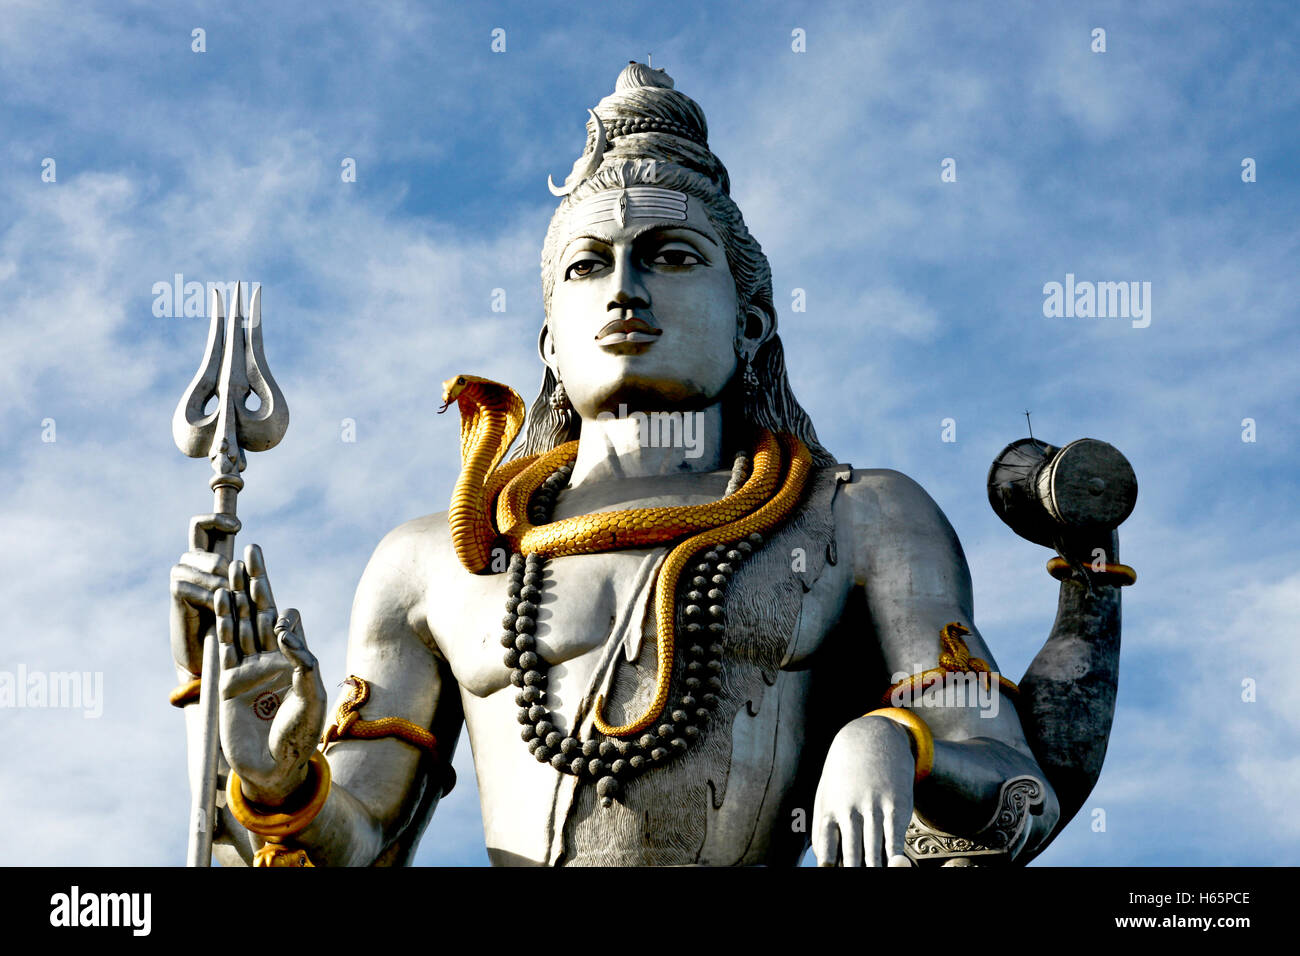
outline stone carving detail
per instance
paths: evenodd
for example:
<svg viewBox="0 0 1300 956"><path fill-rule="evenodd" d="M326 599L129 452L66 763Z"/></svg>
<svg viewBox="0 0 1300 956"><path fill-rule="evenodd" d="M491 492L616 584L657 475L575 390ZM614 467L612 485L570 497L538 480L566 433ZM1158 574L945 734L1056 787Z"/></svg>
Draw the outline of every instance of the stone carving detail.
<svg viewBox="0 0 1300 956"><path fill-rule="evenodd" d="M998 806L989 823L972 836L955 835L933 828L915 815L908 828L905 840L907 855L917 864L939 863L946 866L989 865L1012 862L1023 846L1029 834L1029 817L1043 813L1044 785L1033 776L1017 776L1007 781L1000 790Z"/></svg>

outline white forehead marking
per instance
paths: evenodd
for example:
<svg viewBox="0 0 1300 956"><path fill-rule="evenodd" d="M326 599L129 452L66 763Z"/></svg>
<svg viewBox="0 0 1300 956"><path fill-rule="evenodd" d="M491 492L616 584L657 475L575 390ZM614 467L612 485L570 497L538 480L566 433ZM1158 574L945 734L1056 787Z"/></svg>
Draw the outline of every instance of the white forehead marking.
<svg viewBox="0 0 1300 956"><path fill-rule="evenodd" d="M687 194L666 188L651 186L631 186L624 188L604 190L580 202L574 212L574 222L579 225L588 226L612 222L622 227L629 221L639 219L687 220Z"/></svg>

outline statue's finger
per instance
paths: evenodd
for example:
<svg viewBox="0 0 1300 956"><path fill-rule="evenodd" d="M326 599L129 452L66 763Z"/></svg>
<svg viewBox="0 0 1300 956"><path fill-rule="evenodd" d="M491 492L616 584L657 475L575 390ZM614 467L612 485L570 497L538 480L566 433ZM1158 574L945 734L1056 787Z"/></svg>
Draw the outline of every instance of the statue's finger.
<svg viewBox="0 0 1300 956"><path fill-rule="evenodd" d="M234 631L234 621L232 613L232 595L226 588L218 588L213 592L212 606L216 619L218 638L223 643L233 643Z"/></svg>
<svg viewBox="0 0 1300 956"><path fill-rule="evenodd" d="M278 617L276 609L274 607L264 610L254 610L255 636L260 651L269 651L277 648L277 635L275 631L275 625Z"/></svg>
<svg viewBox="0 0 1300 956"><path fill-rule="evenodd" d="M218 588L229 587L228 570L224 567L215 572L195 567L187 563L183 554L181 561L172 567L169 578L174 582L183 581L194 584L210 592ZM210 608L212 599L208 598L203 605Z"/></svg>
<svg viewBox="0 0 1300 956"><path fill-rule="evenodd" d="M285 631L302 636L302 627L300 614L296 608L288 608L279 618L274 626L278 636L281 631Z"/></svg>
<svg viewBox="0 0 1300 956"><path fill-rule="evenodd" d="M295 665L293 680L295 690L306 703L313 703L318 700L324 703L326 694L315 657L306 647L299 636L282 632L280 641L282 651Z"/></svg>
<svg viewBox="0 0 1300 956"><path fill-rule="evenodd" d="M285 656L294 666L296 675L300 673L315 673L318 668L318 662L315 657L296 636L282 632L280 638L280 647Z"/></svg>
<svg viewBox="0 0 1300 956"><path fill-rule="evenodd" d="M229 591L223 588L216 591L213 598L216 634L221 648L222 668L231 668L239 663L238 647L236 641L236 626L232 611L232 597Z"/></svg>
<svg viewBox="0 0 1300 956"><path fill-rule="evenodd" d="M246 567L243 561L235 560L230 563L227 575L229 589L237 593L246 592L248 585L248 579Z"/></svg>
<svg viewBox="0 0 1300 956"><path fill-rule="evenodd" d="M258 653L258 649L250 603L246 592L239 591L232 596L237 612L237 624L239 644L241 653L246 656Z"/></svg>
<svg viewBox="0 0 1300 956"><path fill-rule="evenodd" d="M221 553L192 549L182 554L178 561L180 565L196 569L201 572L219 575L224 578L228 572L228 560Z"/></svg>
<svg viewBox="0 0 1300 956"><path fill-rule="evenodd" d="M214 589L190 581L173 578L171 589L172 595L187 605L194 607L201 607L212 611ZM219 581L216 587L224 587Z"/></svg>
<svg viewBox="0 0 1300 956"><path fill-rule="evenodd" d="M844 866L862 866L862 849L863 839L870 840L870 831L863 832L862 819L862 814L855 811L848 814L840 831L840 852L844 859ZM867 852L871 853L871 844L867 842Z"/></svg>
<svg viewBox="0 0 1300 956"><path fill-rule="evenodd" d="M859 865L874 867L882 867L885 859L883 852L884 844L884 820L882 808L877 804L873 804L863 816L863 832L862 836L863 852L862 861Z"/></svg>
<svg viewBox="0 0 1300 956"><path fill-rule="evenodd" d="M275 631L280 649L287 659L295 665L295 670L311 671L316 669L317 661L306 645L305 637L302 632L301 619L298 610L290 607L275 625Z"/></svg>
<svg viewBox="0 0 1300 956"><path fill-rule="evenodd" d="M245 563L249 580L249 589L255 607L260 610L273 609L275 605L263 554L259 545L251 544L245 548Z"/></svg>
<svg viewBox="0 0 1300 956"><path fill-rule="evenodd" d="M191 550L210 551L214 531L224 535L236 535L243 525L235 515L221 514L207 514L191 517L189 527L189 540Z"/></svg>
<svg viewBox="0 0 1300 956"><path fill-rule="evenodd" d="M834 866L838 863L840 838L839 827L834 819L815 815L812 847L818 861L818 866Z"/></svg>
<svg viewBox="0 0 1300 956"><path fill-rule="evenodd" d="M911 813L910 808L905 811L896 806L890 805L885 807L885 846L886 866L912 865L905 852L907 827L910 821ZM898 857L902 857L903 863L894 862Z"/></svg>
<svg viewBox="0 0 1300 956"><path fill-rule="evenodd" d="M169 627L174 661L192 674L197 674L201 669L201 653L195 639L199 628L200 618L198 611L185 599L173 600L169 613Z"/></svg>
<svg viewBox="0 0 1300 956"><path fill-rule="evenodd" d="M240 662L240 658L238 648L235 643L220 644L220 665L223 670L229 670L237 667Z"/></svg>

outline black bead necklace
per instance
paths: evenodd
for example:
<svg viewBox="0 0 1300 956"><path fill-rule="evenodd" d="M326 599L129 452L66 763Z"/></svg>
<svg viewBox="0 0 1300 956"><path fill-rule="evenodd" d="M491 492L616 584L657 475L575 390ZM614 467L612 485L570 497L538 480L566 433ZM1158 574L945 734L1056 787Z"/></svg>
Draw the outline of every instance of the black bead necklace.
<svg viewBox="0 0 1300 956"><path fill-rule="evenodd" d="M585 740L560 732L544 703L549 665L538 653L535 634L544 583L545 556L511 554L501 644L505 647L504 664L511 669L510 682L519 689L516 696L522 738L537 761L551 764L555 769L595 784L598 797L605 808L622 795L624 783L684 752L700 737L722 689L722 658L726 628L724 604L727 586L739 565L764 543L761 535L752 533L746 539L705 550L694 570L677 625L676 645L685 648L682 693L660 718L660 724L632 741L598 735ZM548 523L558 495L571 476L573 465L565 465L548 477L529 502L529 519L535 526ZM742 484L748 459L738 453L727 495Z"/></svg>

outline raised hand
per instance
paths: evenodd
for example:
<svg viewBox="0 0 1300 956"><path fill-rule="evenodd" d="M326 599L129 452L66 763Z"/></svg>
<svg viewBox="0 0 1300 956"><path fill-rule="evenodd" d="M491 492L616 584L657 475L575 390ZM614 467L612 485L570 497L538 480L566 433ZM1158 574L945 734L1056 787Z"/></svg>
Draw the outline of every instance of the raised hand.
<svg viewBox="0 0 1300 956"><path fill-rule="evenodd" d="M268 806L278 806L306 779L308 759L315 750L325 722L326 694L314 656L307 647L298 611L290 608L281 616L277 612L260 547L251 545L245 549L245 559L229 564L226 586L215 589L213 600L216 630L221 649L220 704L221 745L229 765L240 778L246 798Z"/></svg>

